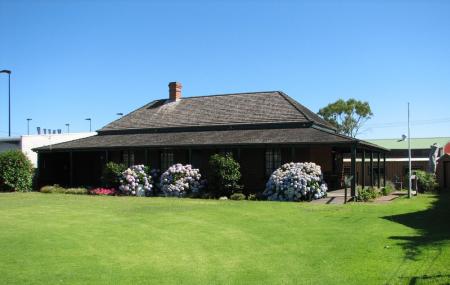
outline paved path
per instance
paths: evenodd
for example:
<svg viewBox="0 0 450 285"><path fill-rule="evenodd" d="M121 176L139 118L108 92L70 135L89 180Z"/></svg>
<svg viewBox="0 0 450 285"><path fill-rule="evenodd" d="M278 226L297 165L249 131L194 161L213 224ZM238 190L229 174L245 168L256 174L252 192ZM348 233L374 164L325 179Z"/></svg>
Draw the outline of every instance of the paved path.
<svg viewBox="0 0 450 285"><path fill-rule="evenodd" d="M337 190L331 191L327 193L327 197L325 198L320 199L311 201L311 203L322 204L344 204L345 198L345 191L344 189L341 189ZM395 199L406 194L405 192L397 191L394 192L387 196L383 196L379 197L370 203L386 203L390 202ZM348 199L348 203L350 200L350 190L348 190Z"/></svg>

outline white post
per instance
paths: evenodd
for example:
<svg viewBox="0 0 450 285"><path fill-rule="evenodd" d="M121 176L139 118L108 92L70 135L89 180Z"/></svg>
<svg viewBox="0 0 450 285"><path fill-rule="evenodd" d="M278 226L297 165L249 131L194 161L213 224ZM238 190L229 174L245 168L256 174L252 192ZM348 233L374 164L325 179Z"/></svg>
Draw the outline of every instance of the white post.
<svg viewBox="0 0 450 285"><path fill-rule="evenodd" d="M408 101L408 175L409 173L408 178L408 198L411 198L412 182L411 175L412 177L411 164L411 146L410 127L410 104Z"/></svg>

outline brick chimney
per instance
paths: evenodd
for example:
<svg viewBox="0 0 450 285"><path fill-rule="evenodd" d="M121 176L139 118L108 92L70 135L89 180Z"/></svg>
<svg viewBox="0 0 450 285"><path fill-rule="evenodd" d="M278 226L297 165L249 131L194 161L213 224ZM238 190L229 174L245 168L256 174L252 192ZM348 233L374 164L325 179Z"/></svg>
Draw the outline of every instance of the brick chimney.
<svg viewBox="0 0 450 285"><path fill-rule="evenodd" d="M180 99L181 99L182 95L181 91L182 87L182 84L179 82L170 82L168 86L169 86L169 99L172 101L176 101Z"/></svg>

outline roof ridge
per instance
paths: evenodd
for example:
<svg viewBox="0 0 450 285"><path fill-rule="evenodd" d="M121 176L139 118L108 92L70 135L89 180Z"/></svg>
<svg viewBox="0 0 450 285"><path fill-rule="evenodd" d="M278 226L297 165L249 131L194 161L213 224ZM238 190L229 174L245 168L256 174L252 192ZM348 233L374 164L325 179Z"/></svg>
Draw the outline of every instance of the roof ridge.
<svg viewBox="0 0 450 285"><path fill-rule="evenodd" d="M306 114L292 102L293 98L292 98L288 95L285 93L281 91L277 91L277 93L281 96L292 106L303 115L304 115L307 120L314 123L314 121ZM299 104L301 103L296 102Z"/></svg>
<svg viewBox="0 0 450 285"><path fill-rule="evenodd" d="M272 90L270 91L265 91L247 92L229 93L221 94L217 94L201 95L185 97L182 97L181 100L185 99L198 98L210 97L223 96L243 95L246 94L256 94L271 93L275 93L280 92L282 91Z"/></svg>
<svg viewBox="0 0 450 285"><path fill-rule="evenodd" d="M314 124L318 124L319 125L333 130L337 129L331 125L331 124L327 122L322 118L313 112L308 108L296 100L285 93L281 91L276 91L293 106L308 120ZM325 123L323 123L319 121L315 118L311 118L311 116L306 113L310 112L315 115L324 122ZM309 112L305 112L305 110L307 111ZM301 106L301 108L298 107Z"/></svg>

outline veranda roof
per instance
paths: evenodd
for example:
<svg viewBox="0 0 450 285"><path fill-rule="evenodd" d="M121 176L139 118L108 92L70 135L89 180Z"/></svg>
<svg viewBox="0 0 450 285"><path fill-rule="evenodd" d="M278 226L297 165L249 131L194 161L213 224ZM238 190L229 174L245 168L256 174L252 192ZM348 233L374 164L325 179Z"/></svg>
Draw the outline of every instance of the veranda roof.
<svg viewBox="0 0 450 285"><path fill-rule="evenodd" d="M341 135L318 128L310 127L305 128L284 128L262 129L232 130L217 130L169 132L117 134L102 134L86 138L43 147L34 150L39 151L91 150L98 149L145 147L185 147L208 146L273 145L291 145L334 144L348 145L353 143L357 143L361 146L377 150L386 151L385 149L367 142Z"/></svg>

